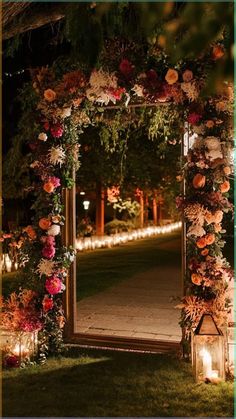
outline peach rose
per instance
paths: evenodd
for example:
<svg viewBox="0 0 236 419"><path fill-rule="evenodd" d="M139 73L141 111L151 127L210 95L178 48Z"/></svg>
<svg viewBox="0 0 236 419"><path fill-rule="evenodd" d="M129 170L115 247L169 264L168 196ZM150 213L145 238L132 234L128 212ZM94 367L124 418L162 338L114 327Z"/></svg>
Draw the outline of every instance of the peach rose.
<svg viewBox="0 0 236 419"><path fill-rule="evenodd" d="M49 102L53 102L54 101L56 97L56 93L51 89L48 89L44 91L44 96L45 100Z"/></svg>
<svg viewBox="0 0 236 419"><path fill-rule="evenodd" d="M207 128L213 128L215 124L213 120L207 120L205 124Z"/></svg>
<svg viewBox="0 0 236 419"><path fill-rule="evenodd" d="M186 82L190 82L193 78L193 72L190 70L185 70L182 76L183 77L183 81Z"/></svg>
<svg viewBox="0 0 236 419"><path fill-rule="evenodd" d="M52 193L54 190L55 189L53 183L49 181L50 182L46 182L43 186L44 191L48 193Z"/></svg>
<svg viewBox="0 0 236 419"><path fill-rule="evenodd" d="M30 239L35 240L37 237L37 235L35 231L32 226L31 227L30 225L26 227L23 231L25 231L28 235Z"/></svg>
<svg viewBox="0 0 236 419"><path fill-rule="evenodd" d="M231 168L229 166L225 166L223 169L225 175L227 176L231 174Z"/></svg>
<svg viewBox="0 0 236 419"><path fill-rule="evenodd" d="M201 285L202 279L203 278L199 275L194 273L191 275L191 279L193 283L193 284L197 285Z"/></svg>
<svg viewBox="0 0 236 419"><path fill-rule="evenodd" d="M60 215L53 215L52 218L52 222L56 224L60 222L62 218Z"/></svg>
<svg viewBox="0 0 236 419"><path fill-rule="evenodd" d="M214 229L216 233L219 233L222 229L222 228L221 224L217 223L218 224L214 224Z"/></svg>
<svg viewBox="0 0 236 419"><path fill-rule="evenodd" d="M167 73L166 74L165 79L167 82L167 83L171 85L177 82L178 80L178 72L176 70L172 69L168 69Z"/></svg>
<svg viewBox="0 0 236 419"><path fill-rule="evenodd" d="M208 211L205 215L205 219L208 225L209 224L210 224L214 222L215 220L214 214L213 214L209 212Z"/></svg>
<svg viewBox="0 0 236 419"><path fill-rule="evenodd" d="M193 184L194 188L199 189L199 188L203 188L205 186L206 178L205 176L200 173L198 173L194 176L193 180Z"/></svg>
<svg viewBox="0 0 236 419"><path fill-rule="evenodd" d="M220 186L220 190L223 194L224 193L228 192L230 188L230 185L229 180L228 182L227 180L223 182Z"/></svg>
<svg viewBox="0 0 236 419"><path fill-rule="evenodd" d="M215 235L211 233L209 235L208 233L205 237L206 244L209 245L213 244L215 241Z"/></svg>
<svg viewBox="0 0 236 419"><path fill-rule="evenodd" d="M207 256L209 252L209 251L206 247L205 249L201 251L201 255L203 256Z"/></svg>
<svg viewBox="0 0 236 419"><path fill-rule="evenodd" d="M41 218L39 221L39 227L43 230L48 230L50 227L52 223L51 222L48 218Z"/></svg>
<svg viewBox="0 0 236 419"><path fill-rule="evenodd" d="M201 237L203 238L198 239L196 243L196 244L198 248L202 248L206 247L207 244L206 241L205 237Z"/></svg>
<svg viewBox="0 0 236 419"><path fill-rule="evenodd" d="M216 60L222 58L224 55L224 50L222 46L218 44L214 46L212 52L212 56L213 60Z"/></svg>
<svg viewBox="0 0 236 419"><path fill-rule="evenodd" d="M218 224L221 223L221 222L223 218L223 211L219 210L217 210L214 214L214 222Z"/></svg>

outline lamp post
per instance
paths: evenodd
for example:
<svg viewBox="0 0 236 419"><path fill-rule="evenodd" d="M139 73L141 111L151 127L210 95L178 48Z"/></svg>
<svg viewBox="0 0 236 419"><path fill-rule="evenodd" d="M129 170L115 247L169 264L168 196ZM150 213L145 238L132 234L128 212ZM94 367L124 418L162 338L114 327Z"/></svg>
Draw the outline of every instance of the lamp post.
<svg viewBox="0 0 236 419"><path fill-rule="evenodd" d="M90 201L88 200L84 200L83 202L83 206L85 211L85 214L86 216L90 205Z"/></svg>

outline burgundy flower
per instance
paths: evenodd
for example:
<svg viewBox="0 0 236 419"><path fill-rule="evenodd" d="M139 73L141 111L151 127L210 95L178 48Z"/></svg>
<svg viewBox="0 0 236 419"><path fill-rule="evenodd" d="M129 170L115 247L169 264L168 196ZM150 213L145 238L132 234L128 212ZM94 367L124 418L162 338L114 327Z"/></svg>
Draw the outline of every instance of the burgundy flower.
<svg viewBox="0 0 236 419"><path fill-rule="evenodd" d="M199 122L202 117L203 116L194 112L190 114L189 115L187 119L188 122L193 125Z"/></svg>
<svg viewBox="0 0 236 419"><path fill-rule="evenodd" d="M50 127L49 123L50 122L46 121L43 126L46 131L48 131Z"/></svg>
<svg viewBox="0 0 236 419"><path fill-rule="evenodd" d="M157 82L158 78L156 71L152 69L151 69L146 72L147 80L152 84Z"/></svg>
<svg viewBox="0 0 236 419"><path fill-rule="evenodd" d="M6 367L10 368L14 368L19 367L19 356L14 355L10 355L10 356L5 357L4 362Z"/></svg>
<svg viewBox="0 0 236 419"><path fill-rule="evenodd" d="M122 74L126 77L128 78L129 77L132 75L134 67L130 62L128 59L122 59L121 63L120 61L119 69Z"/></svg>
<svg viewBox="0 0 236 419"><path fill-rule="evenodd" d="M56 124L52 126L50 130L51 133L54 138L60 138L63 134L64 131L63 126L60 125L60 124Z"/></svg>

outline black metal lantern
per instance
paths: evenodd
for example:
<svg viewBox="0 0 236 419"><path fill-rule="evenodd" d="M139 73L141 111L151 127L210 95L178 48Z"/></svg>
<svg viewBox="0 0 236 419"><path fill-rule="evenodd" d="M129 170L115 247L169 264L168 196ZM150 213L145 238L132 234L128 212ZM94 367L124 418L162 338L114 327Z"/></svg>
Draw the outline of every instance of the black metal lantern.
<svg viewBox="0 0 236 419"><path fill-rule="evenodd" d="M225 355L224 338L223 334L216 324L211 314L203 314L198 325L195 330L192 337L192 360L195 377L198 382L204 381L205 382L214 382L216 383L225 379Z"/></svg>

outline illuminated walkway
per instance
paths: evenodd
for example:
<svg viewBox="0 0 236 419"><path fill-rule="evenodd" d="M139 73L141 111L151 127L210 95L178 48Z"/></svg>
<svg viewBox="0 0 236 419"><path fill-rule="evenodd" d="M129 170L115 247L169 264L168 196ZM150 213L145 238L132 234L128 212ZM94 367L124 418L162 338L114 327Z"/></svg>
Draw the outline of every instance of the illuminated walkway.
<svg viewBox="0 0 236 419"><path fill-rule="evenodd" d="M181 267L172 266L170 262L170 265L148 270L135 276L93 296L85 298L77 304L77 331L89 334L142 338L179 342L181 338L181 330L178 324L180 315L180 310L173 308L178 302L175 298L181 295L182 291L181 278ZM160 243L160 248L164 247L169 250L171 259L171 252L180 248L180 239L175 239L167 244Z"/></svg>

